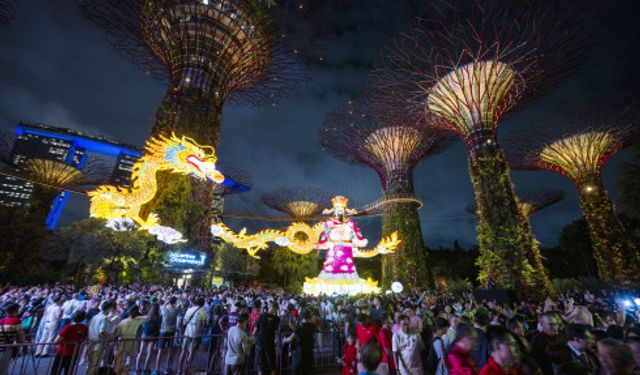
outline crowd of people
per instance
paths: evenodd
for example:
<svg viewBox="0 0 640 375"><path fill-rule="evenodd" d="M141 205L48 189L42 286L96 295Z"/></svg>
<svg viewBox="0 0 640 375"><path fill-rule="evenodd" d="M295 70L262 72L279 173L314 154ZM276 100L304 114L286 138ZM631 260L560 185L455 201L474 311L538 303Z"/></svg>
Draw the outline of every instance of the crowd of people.
<svg viewBox="0 0 640 375"><path fill-rule="evenodd" d="M251 370L261 374L274 374L284 368L293 374L311 374L317 356L329 354L333 366L343 374L456 375L569 374L638 375L640 370L640 309L629 290L626 294L608 291L564 293L541 302L527 301L511 302L477 301L471 293L455 296L440 292L348 297L314 297L281 292L221 287L207 289L154 286L97 286L82 288L66 285L0 288L0 375L5 373L16 354L12 346L28 342L35 357L52 357L51 372L70 374L80 364L86 363L88 374L98 374L105 366L122 375L134 370L138 373L185 373L201 343L220 350L208 358L229 374L243 374ZM329 348L320 353L318 347Z"/></svg>

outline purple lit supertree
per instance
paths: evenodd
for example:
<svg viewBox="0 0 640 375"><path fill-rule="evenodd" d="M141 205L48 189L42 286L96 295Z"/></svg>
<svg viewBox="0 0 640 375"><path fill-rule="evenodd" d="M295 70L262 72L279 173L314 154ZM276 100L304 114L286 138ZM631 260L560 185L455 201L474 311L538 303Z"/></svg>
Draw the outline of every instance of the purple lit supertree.
<svg viewBox="0 0 640 375"><path fill-rule="evenodd" d="M5 25L12 21L15 16L16 9L17 5L17 0L0 0L0 26Z"/></svg>
<svg viewBox="0 0 640 375"><path fill-rule="evenodd" d="M365 98L357 100L349 99L345 108L330 114L326 119L320 133L323 149L336 158L352 164L367 166L375 170L381 181L384 202L388 203L383 210L383 237L397 230L402 238L402 248L394 253L382 257L382 283L387 288L392 281L400 281L408 287L422 287L433 284L433 276L427 262L427 251L423 238L418 214L419 200L415 198L413 179L413 171L419 161L442 150L449 145L452 139L446 132L426 126L406 116L399 115L392 118L382 119L374 116Z"/></svg>
<svg viewBox="0 0 640 375"><path fill-rule="evenodd" d="M317 53L319 45L314 41L314 22L322 17L322 12L311 2L282 2L247 0L79 0L83 11L87 17L103 28L116 49L154 77L168 78L169 84L166 94L156 114L152 135L167 134L172 132L191 137L199 143L216 147L219 139L222 108L226 101L253 104L273 103L277 99L287 95L307 80L303 62L322 59ZM164 175L158 180L161 188L157 197L146 207L147 211L161 212L160 207L183 207L162 218L184 233L189 225L209 226L210 213L203 211L203 215L194 215L191 211L191 202L209 202L211 190L202 183L195 183L186 177Z"/></svg>
<svg viewBox="0 0 640 375"><path fill-rule="evenodd" d="M637 119L632 118L631 106L625 109L608 104L595 109L578 111L567 115L554 117L546 131L526 132L509 143L508 151L514 168L521 169L553 171L564 175L572 181L578 190L581 208L588 227L599 275L602 279L621 285L638 279L640 268L640 252L630 239L616 213L614 205L610 200L602 180L602 169L611 157L630 143L633 135L638 133Z"/></svg>
<svg viewBox="0 0 640 375"><path fill-rule="evenodd" d="M477 262L480 268L479 279L483 285L522 289L524 285L533 290L542 285L550 292L552 287L546 274L540 275L526 260L533 249L528 245L531 234L526 225L526 219L519 210L507 163L496 137L499 123L507 112L550 90L571 73L581 60L581 52L593 32L592 22L597 11L590 2L580 2L532 0L514 1L451 0L438 2L426 18L418 19L411 30L398 36L377 64L372 75L372 84L382 93L371 100L384 102L386 116L392 117L399 112L413 112L416 116L435 115L444 120L431 123L458 133L468 151L469 173L475 190L478 209L478 237L481 254Z"/></svg>
<svg viewBox="0 0 640 375"><path fill-rule="evenodd" d="M273 209L284 213L294 220L301 221L312 220L325 209L331 206L331 195L318 189L310 188L296 187L294 188L281 188L262 195L262 202L266 205Z"/></svg>

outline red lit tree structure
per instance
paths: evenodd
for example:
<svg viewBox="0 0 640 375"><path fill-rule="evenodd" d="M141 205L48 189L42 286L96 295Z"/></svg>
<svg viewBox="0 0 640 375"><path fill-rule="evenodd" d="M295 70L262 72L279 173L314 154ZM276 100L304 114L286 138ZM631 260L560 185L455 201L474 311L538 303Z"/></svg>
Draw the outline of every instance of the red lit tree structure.
<svg viewBox="0 0 640 375"><path fill-rule="evenodd" d="M433 284L433 276L427 262L427 250L423 240L418 211L420 201L415 196L413 181L414 168L420 160L441 150L449 144L452 139L446 133L417 122L407 116L397 116L383 120L373 116L365 99L350 99L342 110L331 113L326 119L320 134L323 149L336 158L353 164L367 166L375 170L381 181L384 201L388 203L383 212L383 237L397 230L402 238L402 248L393 254L382 256L382 285L388 287L390 283L397 280L409 287L422 287Z"/></svg>
<svg viewBox="0 0 640 375"><path fill-rule="evenodd" d="M12 21L15 15L17 4L17 0L0 0L0 26L5 25Z"/></svg>
<svg viewBox="0 0 640 375"><path fill-rule="evenodd" d="M152 135L175 133L191 137L199 143L216 147L218 142L223 104L229 100L238 103L260 104L271 103L295 89L307 79L301 62L314 58L322 59L313 53L318 50L314 40L313 20L319 13L312 5L305 2L279 2L252 0L80 0L81 7L87 17L103 28L116 49L131 58L133 62L154 77L167 78L169 85L165 96L156 114ZM200 210L204 216L197 216L190 213L193 203L199 206L210 200L211 189L203 183L195 184L188 178L164 175L160 180L160 193L146 209L159 211L158 206L172 207L172 215L164 219L177 229L188 232L187 226L196 225L203 228L209 225L210 212Z"/></svg>
<svg viewBox="0 0 640 375"><path fill-rule="evenodd" d="M273 209L284 213L294 220L301 221L315 220L318 215L325 209L331 206L331 195L320 190L311 188L296 187L294 188L281 188L262 195L262 202L266 205Z"/></svg>
<svg viewBox="0 0 640 375"><path fill-rule="evenodd" d="M512 156L514 168L547 170L561 173L570 179L578 190L582 212L587 222L599 275L603 279L620 285L637 279L640 272L640 255L637 249L627 235L603 184L601 172L608 160L631 142L632 135L638 132L638 124L632 124L628 111L621 111L616 115L611 115L612 106L601 111L593 110L582 111L554 118L548 129L564 130L563 134L554 134L552 130L531 134L523 134L519 141L512 142L508 148Z"/></svg>
<svg viewBox="0 0 640 375"><path fill-rule="evenodd" d="M429 17L417 20L412 30L397 37L377 64L372 75L372 86L377 87L382 95L375 95L374 102L381 101L386 108L383 112L392 117L398 112L408 111L420 116L426 113L440 117L443 121L431 123L458 133L468 151L469 173L475 190L478 209L478 236L481 254L477 262L480 268L479 279L483 285L521 289L523 284L534 288L541 283L527 259L529 231L525 225L526 219L520 212L509 172L509 167L497 139L498 126L507 112L550 90L571 73L581 59L582 48L590 38L593 16L598 12L587 2L579 2L534 0L512 1L453 0L440 2L431 11Z"/></svg>

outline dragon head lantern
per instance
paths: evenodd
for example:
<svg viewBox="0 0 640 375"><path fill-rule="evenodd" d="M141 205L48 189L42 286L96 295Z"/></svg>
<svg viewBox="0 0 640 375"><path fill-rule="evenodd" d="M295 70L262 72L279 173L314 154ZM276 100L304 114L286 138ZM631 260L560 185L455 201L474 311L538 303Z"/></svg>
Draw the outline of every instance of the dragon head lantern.
<svg viewBox="0 0 640 375"><path fill-rule="evenodd" d="M160 136L150 140L145 148L148 154L162 154L164 159L171 164L167 164L173 173L189 175L202 180L210 180L216 183L222 183L225 178L221 172L217 170L216 166L217 158L213 147L200 145L193 139L185 136L179 137L173 134L169 137Z"/></svg>

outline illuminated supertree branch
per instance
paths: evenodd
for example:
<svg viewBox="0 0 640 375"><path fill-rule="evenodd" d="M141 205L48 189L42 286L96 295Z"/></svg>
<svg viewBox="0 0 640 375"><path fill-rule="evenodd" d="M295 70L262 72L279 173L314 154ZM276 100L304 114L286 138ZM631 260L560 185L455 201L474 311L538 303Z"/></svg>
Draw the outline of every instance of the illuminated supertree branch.
<svg viewBox="0 0 640 375"><path fill-rule="evenodd" d="M600 277L607 281L623 284L637 279L640 268L640 256L637 249L629 239L603 184L601 172L608 160L629 143L633 133L637 132L637 125L629 125L629 120L624 113L616 117L590 111L582 111L565 118L557 118L558 124L550 128L566 130L564 135L550 133L526 134L510 145L510 152L516 168L547 170L560 173L568 177L578 189L581 209L588 225L595 259Z"/></svg>
<svg viewBox="0 0 640 375"><path fill-rule="evenodd" d="M295 188L280 188L267 193L262 196L262 202L266 205L276 210L283 212L296 221L307 220L318 215L325 209L331 205L331 195L318 189L314 189L297 187Z"/></svg>
<svg viewBox="0 0 640 375"><path fill-rule="evenodd" d="M519 201L519 207L525 216L529 217L543 209L562 201L565 197L565 192L558 189L528 189L519 194L518 193ZM475 200L466 207L467 212L475 214L478 209Z"/></svg>
<svg viewBox="0 0 640 375"><path fill-rule="evenodd" d="M418 19L411 30L397 37L376 65L371 85L379 89L372 99L382 116L392 117L401 112L412 112L417 118L427 114L439 116L444 121L431 121L432 126L443 127L457 133L466 145L469 156L469 172L475 190L478 207L478 236L481 252L479 260L481 283L509 288L521 288L523 284L534 289L541 284L551 285L546 275L537 275L526 260L529 250L526 244L532 236L519 209L509 174L509 168L496 137L499 122L507 112L550 90L571 73L580 61L582 48L589 39L593 28L590 24L596 11L590 1L576 4L560 1L527 0L523 1L471 1L453 0L439 2L432 10L428 18Z"/></svg>
<svg viewBox="0 0 640 375"><path fill-rule="evenodd" d="M14 19L17 6L17 0L0 0L0 26L6 25Z"/></svg>
<svg viewBox="0 0 640 375"><path fill-rule="evenodd" d="M213 190L213 194L222 197L245 192L253 186L253 181L247 172L241 169L223 162L218 163L218 168L227 180L231 180L235 182L235 185L231 186L224 184L216 184L212 186ZM238 187L242 185L242 189Z"/></svg>
<svg viewBox="0 0 640 375"><path fill-rule="evenodd" d="M362 100L349 100L344 109L328 115L320 134L323 149L335 157L352 164L368 166L376 171L380 179L383 192L383 198L392 201L398 198L414 198L413 173L416 164L425 157L439 152L451 142L451 137L443 132L426 126L421 122L400 114L391 121L383 121L374 116L368 104ZM426 249L422 235L417 209L418 201L407 200L386 205L383 214L383 236L398 230L403 242L402 249L391 255L383 256L382 275L383 285L388 286L393 281L400 280L408 286L422 286L432 284L432 275L426 259Z"/></svg>
<svg viewBox="0 0 640 375"><path fill-rule="evenodd" d="M325 15L310 2L279 1L277 5L257 0L79 0L83 11L87 17L106 31L107 37L118 51L127 56L150 75L160 78L167 78L169 83L166 94L157 112L151 136L174 133L194 139L201 144L217 146L220 130L222 105L228 101L251 104L275 103L277 99L288 95L303 84L307 79L304 63L321 60L314 37L316 33L315 23ZM162 205L172 209L167 219L184 233L189 233L187 226L198 225L202 233L209 225L210 207L192 207L193 202L209 202L211 192L204 183L191 183L186 176L167 176L160 177L160 193L147 209L151 211L162 212Z"/></svg>

